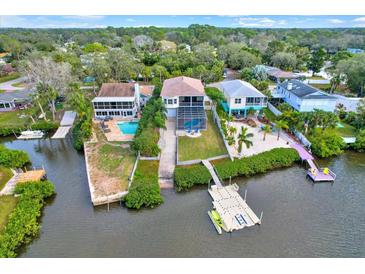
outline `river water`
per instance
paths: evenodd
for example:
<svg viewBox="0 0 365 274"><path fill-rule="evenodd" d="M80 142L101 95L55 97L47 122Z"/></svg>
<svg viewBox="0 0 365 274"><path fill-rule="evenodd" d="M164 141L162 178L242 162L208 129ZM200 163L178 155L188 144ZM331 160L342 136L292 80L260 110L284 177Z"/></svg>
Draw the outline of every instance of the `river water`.
<svg viewBox="0 0 365 274"><path fill-rule="evenodd" d="M253 227L230 233L217 234L207 214L207 210L211 209L211 199L205 187L196 188L186 193L178 194L171 190L163 190L164 204L157 208L138 211L128 210L118 204L112 204L108 213L106 205L95 208L91 205L83 155L73 149L70 140L46 140L26 141L1 139L6 146L13 149L22 149L29 153L34 166L44 165L47 171L48 177L56 186L57 195L44 209L41 221L42 225L40 236L20 251L20 257L365 257L365 155L348 152L334 159L320 162L335 171L337 178L335 183L320 183L314 184L305 179L305 169L298 165L293 167L250 178L242 178L235 180L240 187L241 196L248 189L247 202L258 215L263 211L262 225Z"/></svg>

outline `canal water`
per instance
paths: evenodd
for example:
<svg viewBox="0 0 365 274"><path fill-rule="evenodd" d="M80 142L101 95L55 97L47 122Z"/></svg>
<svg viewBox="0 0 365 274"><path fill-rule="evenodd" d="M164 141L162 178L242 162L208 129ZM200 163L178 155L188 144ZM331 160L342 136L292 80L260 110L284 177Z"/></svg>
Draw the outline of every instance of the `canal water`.
<svg viewBox="0 0 365 274"><path fill-rule="evenodd" d="M320 183L314 184L305 179L305 170L300 166L271 172L264 175L235 180L239 185L241 194L248 190L247 202L258 215L263 211L262 225L231 233L217 234L207 214L211 206L211 200L205 187L195 188L189 192L178 194L171 190L162 190L166 202L158 208L139 211L128 210L118 204L111 205L109 213L106 206L95 207L91 205L83 155L73 149L70 140L56 140L14 141L2 139L6 146L13 149L22 149L29 153L34 166L45 166L50 180L56 185L57 195L44 209L41 221L42 226L40 236L27 246L21 250L20 257L365 257L365 154L346 153L334 159L322 162L321 165L327 165L337 173L336 183Z"/></svg>

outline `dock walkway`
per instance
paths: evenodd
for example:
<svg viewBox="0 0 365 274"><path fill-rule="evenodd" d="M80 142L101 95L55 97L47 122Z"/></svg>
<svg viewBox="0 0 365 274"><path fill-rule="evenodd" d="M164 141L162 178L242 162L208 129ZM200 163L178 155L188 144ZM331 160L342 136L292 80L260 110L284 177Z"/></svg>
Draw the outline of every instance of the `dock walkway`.
<svg viewBox="0 0 365 274"><path fill-rule="evenodd" d="M60 126L52 137L52 139L64 139L70 130L75 120L76 116L76 112L70 111L65 111L65 112L62 119L60 123Z"/></svg>
<svg viewBox="0 0 365 274"><path fill-rule="evenodd" d="M209 161L207 160L202 160L202 162L206 167L210 173L214 182L216 186L220 187L224 187L223 186L220 181L213 167Z"/></svg>

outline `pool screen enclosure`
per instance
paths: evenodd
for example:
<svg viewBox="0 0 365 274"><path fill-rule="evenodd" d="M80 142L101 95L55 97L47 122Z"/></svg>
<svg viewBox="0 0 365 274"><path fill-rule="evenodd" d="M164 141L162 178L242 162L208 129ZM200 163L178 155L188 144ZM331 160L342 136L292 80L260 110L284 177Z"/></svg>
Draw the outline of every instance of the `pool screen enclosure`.
<svg viewBox="0 0 365 274"><path fill-rule="evenodd" d="M179 107L177 110L177 129L180 130L205 130L206 128L206 114L204 108L205 107Z"/></svg>

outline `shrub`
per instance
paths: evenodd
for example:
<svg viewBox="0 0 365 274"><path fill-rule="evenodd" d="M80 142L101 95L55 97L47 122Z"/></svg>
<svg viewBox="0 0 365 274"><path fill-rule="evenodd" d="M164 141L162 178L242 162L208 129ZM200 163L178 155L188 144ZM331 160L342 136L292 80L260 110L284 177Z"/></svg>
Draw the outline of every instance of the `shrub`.
<svg viewBox="0 0 365 274"><path fill-rule="evenodd" d="M175 167L174 174L175 189L179 192L190 188L194 185L199 185L208 184L211 178L211 176L209 172L205 166L201 165L193 165L191 166L179 166Z"/></svg>
<svg viewBox="0 0 365 274"><path fill-rule="evenodd" d="M251 176L255 174L267 172L267 171L278 168L291 166L295 162L299 160L299 156L296 150L291 148L276 148L269 151L264 152L250 157L239 159L234 160L233 162L229 160L222 160L216 162L215 167L219 175L223 179L227 179L231 177L242 176Z"/></svg>
<svg viewBox="0 0 365 274"><path fill-rule="evenodd" d="M311 149L314 154L320 157L324 157L335 156L341 154L346 146L346 145L343 140L339 135L339 134L329 129L323 131L319 129L317 129L309 136L309 140L311 143Z"/></svg>
<svg viewBox="0 0 365 274"><path fill-rule="evenodd" d="M45 203L45 199L51 196L55 193L54 186L51 182L47 181L43 182L27 182L16 186L15 193L21 196L20 197L16 207L9 217L8 222L0 238L0 257L16 257L16 250L23 244L29 243L33 237L38 235L40 228L38 221L38 219L41 215L41 210Z"/></svg>
<svg viewBox="0 0 365 274"><path fill-rule="evenodd" d="M0 145L0 166L4 166L10 168L20 168L30 162L28 154L26 152L18 150L11 150L2 145Z"/></svg>
<svg viewBox="0 0 365 274"><path fill-rule="evenodd" d="M291 148L275 148L275 149L245 158L239 159L232 161L228 159L214 161L215 168L220 178L224 180L231 177L244 176L251 176L259 173L263 173L276 168L287 167L291 166L295 162L299 160L300 158L296 150ZM191 166L180 166L175 168L174 176L175 186L177 191L187 190L194 185L203 184L207 184L211 178L210 174L204 166L200 165L195 165Z"/></svg>
<svg viewBox="0 0 365 274"><path fill-rule="evenodd" d="M356 141L352 146L353 149L358 151L360 152L364 152L365 150L365 129L363 129L359 131L359 132L356 136Z"/></svg>
<svg viewBox="0 0 365 274"><path fill-rule="evenodd" d="M125 204L128 208L139 209L142 207L150 207L152 208L159 205L163 202L163 198L160 193L160 189L158 179L158 161L139 161L132 183L129 189L127 194L124 199Z"/></svg>
<svg viewBox="0 0 365 274"><path fill-rule="evenodd" d="M135 138L132 145L134 150L138 151L142 154L140 155L153 157L158 155L160 151L160 149L158 146L159 134L157 130L153 128L150 127L145 129L137 136Z"/></svg>
<svg viewBox="0 0 365 274"><path fill-rule="evenodd" d="M72 141L73 145L76 150L82 150L83 148L84 142L89 139L92 133L92 124L91 119L86 119L82 120L79 120L74 127L72 131Z"/></svg>
<svg viewBox="0 0 365 274"><path fill-rule="evenodd" d="M58 126L58 124L54 122L48 121L39 121L29 126L33 130L41 130L46 132L56 129ZM19 134L20 132L29 129L25 126L21 127L6 127L0 128L0 136L7 136L15 134Z"/></svg>

